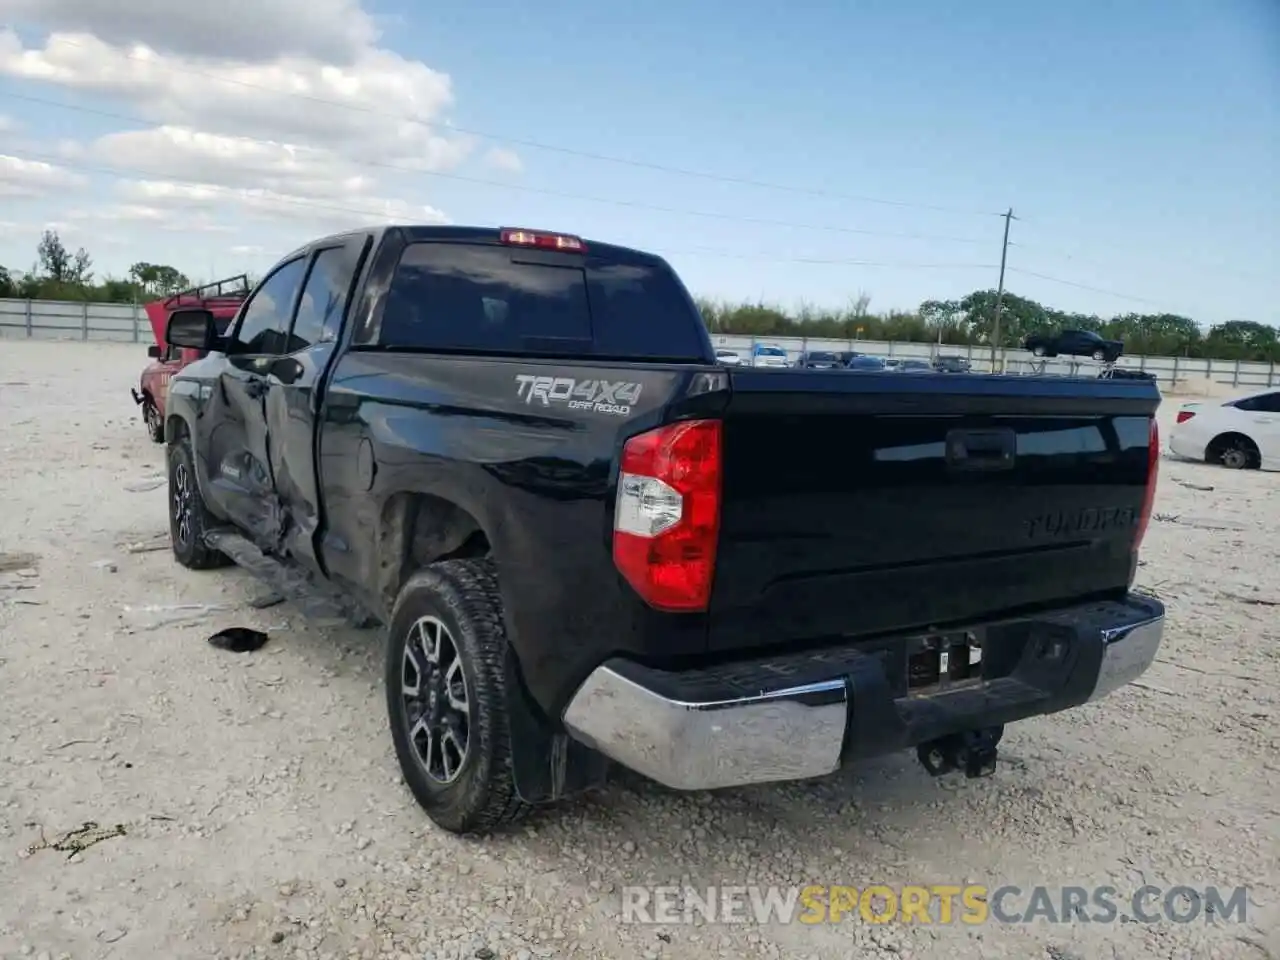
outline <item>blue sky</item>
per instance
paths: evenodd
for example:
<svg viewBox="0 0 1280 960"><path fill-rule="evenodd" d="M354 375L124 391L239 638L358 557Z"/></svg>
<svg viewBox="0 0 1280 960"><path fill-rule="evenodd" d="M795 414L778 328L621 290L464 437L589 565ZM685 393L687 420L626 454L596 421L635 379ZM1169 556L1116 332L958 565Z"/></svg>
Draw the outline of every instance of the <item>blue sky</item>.
<svg viewBox="0 0 1280 960"><path fill-rule="evenodd" d="M1211 322L1244 318L1280 323L1280 4L1267 0L1080 2L1070 4L873 2L818 6L658 0L641 6L502 0L435 8L385 1L363 6L383 33L375 45L449 75L453 102L436 115L477 141L470 155L438 176L394 174L394 197L435 207L453 221L550 227L656 250L667 255L696 292L726 298L838 306L865 290L874 309L911 308L925 298L957 296L996 283L1003 209L1014 207L1007 288L1057 307L1103 313L1170 310ZM119 272L135 259L171 261L194 276L261 268L317 228L304 222L268 223L217 211L218 227L194 236L115 221L86 228L83 200L64 190L24 199L0 196L0 264L28 266L39 222L64 223L104 270ZM98 199L118 189L114 179L85 169L101 163L94 139L145 124L31 104L4 94L34 95L146 120L181 121L167 108L108 89L63 87L9 71L0 77L0 153L49 158L58 151ZM38 47L51 29L74 30L74 11L45 18L57 0L13 19L25 48ZM533 144L799 188L788 192L594 159ZM496 169L480 159L494 145L518 153L521 171Z"/></svg>

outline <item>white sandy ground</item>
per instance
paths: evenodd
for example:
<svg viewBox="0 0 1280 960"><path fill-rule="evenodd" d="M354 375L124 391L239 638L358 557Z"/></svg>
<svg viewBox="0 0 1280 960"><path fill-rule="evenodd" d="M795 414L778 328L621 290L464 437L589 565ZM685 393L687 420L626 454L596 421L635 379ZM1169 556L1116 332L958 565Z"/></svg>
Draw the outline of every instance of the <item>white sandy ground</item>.
<svg viewBox="0 0 1280 960"><path fill-rule="evenodd" d="M378 633L311 628L289 605L255 611L244 603L261 589L242 571L193 573L176 566L166 550L128 553L127 545L165 538L165 490L130 490L162 472L162 448L149 443L127 392L146 360L143 346L0 341L0 554L35 553L32 570L0 574L0 925L0 957L155 960L202 957L589 958L1099 958L1280 958L1280 696L1280 609L1238 599L1280 601L1280 477L1166 460L1140 578L1169 604L1170 625L1160 659L1143 680L1096 705L1010 727L996 778L931 781L908 754L873 762L816 782L686 796L628 780L541 816L512 835L467 842L432 828L400 783L384 719ZM1114 886L1127 896L1145 884L1251 888L1246 922L890 926L620 925L620 888L629 884L965 883ZM74 856L27 846L93 820L128 831ZM257 625L272 635L264 650L243 656L212 649L205 637L229 625ZM168 624L147 605L202 604L223 608Z"/></svg>

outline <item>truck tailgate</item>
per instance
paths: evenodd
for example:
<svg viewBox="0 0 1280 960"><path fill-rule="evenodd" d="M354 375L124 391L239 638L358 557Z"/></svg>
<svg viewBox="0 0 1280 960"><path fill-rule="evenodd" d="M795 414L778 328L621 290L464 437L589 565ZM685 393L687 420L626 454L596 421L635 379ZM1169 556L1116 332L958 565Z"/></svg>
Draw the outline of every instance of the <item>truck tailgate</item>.
<svg viewBox="0 0 1280 960"><path fill-rule="evenodd" d="M718 650L956 625L1038 607L1118 594L1128 588L1134 569L1133 549L1149 470L1150 423L1160 399L1154 384L1128 381L972 375L903 376L899 374L736 369L729 372L733 391L724 416L724 463L721 529L709 622L709 647Z"/></svg>

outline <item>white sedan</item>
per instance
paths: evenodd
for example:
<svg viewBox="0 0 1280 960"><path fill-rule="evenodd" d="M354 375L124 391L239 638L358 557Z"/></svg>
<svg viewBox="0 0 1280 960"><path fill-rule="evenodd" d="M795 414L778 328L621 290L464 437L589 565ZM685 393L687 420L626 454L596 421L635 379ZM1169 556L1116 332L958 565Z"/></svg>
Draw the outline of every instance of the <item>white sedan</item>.
<svg viewBox="0 0 1280 960"><path fill-rule="evenodd" d="M1221 403L1186 403L1179 410L1169 438L1169 446L1174 454L1189 459L1217 464L1234 469L1259 468L1265 470L1280 470L1280 390L1270 389Z"/></svg>

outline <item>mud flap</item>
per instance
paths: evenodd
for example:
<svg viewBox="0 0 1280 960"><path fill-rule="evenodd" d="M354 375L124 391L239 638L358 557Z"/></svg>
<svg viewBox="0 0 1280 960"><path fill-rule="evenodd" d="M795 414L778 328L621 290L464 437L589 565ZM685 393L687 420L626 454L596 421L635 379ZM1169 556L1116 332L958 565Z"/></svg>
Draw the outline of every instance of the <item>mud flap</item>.
<svg viewBox="0 0 1280 960"><path fill-rule="evenodd" d="M565 732L554 730L526 693L514 653L509 650L506 657L506 705L510 730L514 781L520 800L530 804L544 804L571 797L604 784L611 762L601 754L570 738Z"/></svg>

